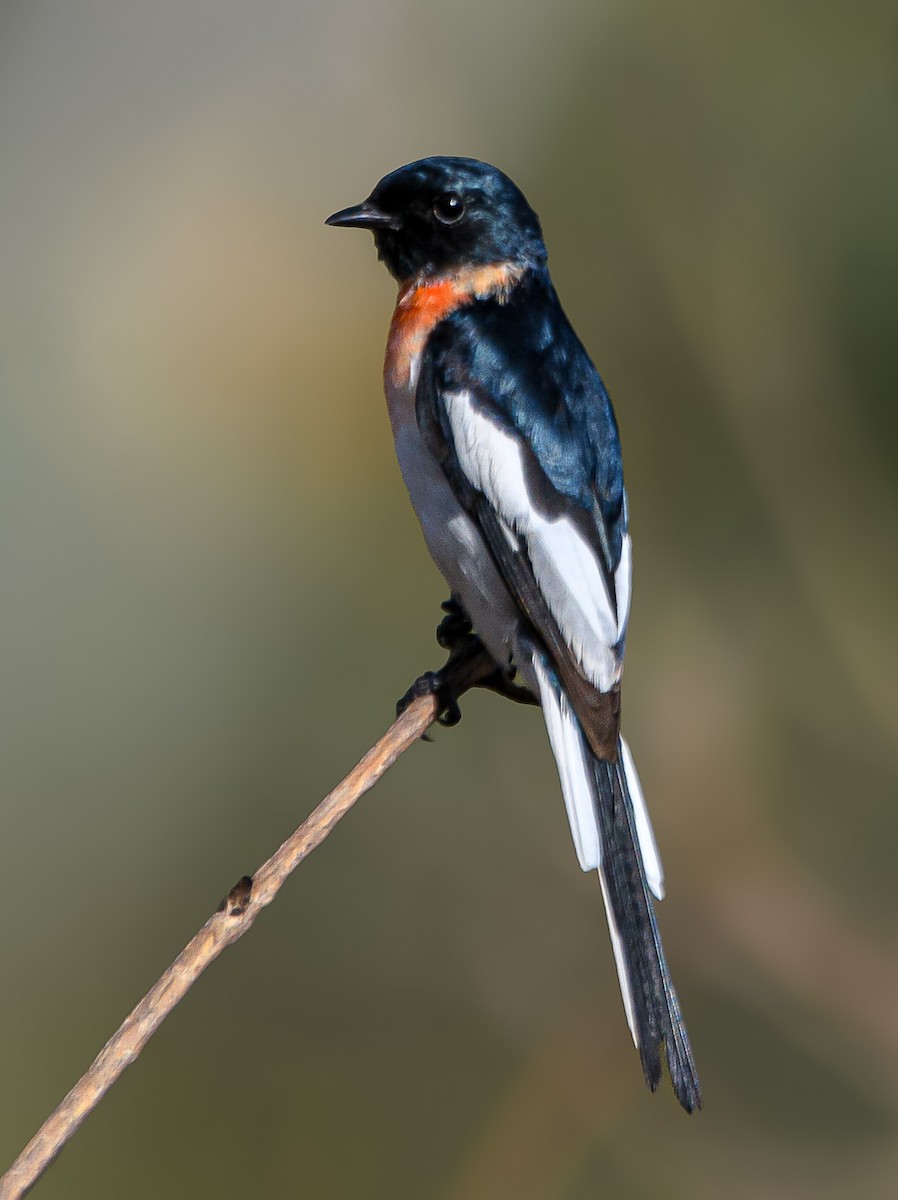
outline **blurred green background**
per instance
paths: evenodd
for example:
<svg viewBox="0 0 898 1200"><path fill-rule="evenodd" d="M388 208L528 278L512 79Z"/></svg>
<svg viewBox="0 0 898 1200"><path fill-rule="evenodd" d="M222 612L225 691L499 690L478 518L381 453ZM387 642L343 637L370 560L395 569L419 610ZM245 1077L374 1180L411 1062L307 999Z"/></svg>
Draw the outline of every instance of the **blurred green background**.
<svg viewBox="0 0 898 1200"><path fill-rule="evenodd" d="M130 1008L239 876L254 869L390 722L393 702L419 672L442 661L432 635L445 589L427 556L395 466L379 373L394 289L366 237L325 229L325 215L364 196L383 173L425 153L465 153L499 163L541 212L559 292L615 397L624 443L637 557L624 722L654 815L669 880L661 921L704 1082L706 1112L687 1120L669 1092L650 1097L625 1027L596 881L578 872L539 715L475 694L459 728L413 749L301 870L252 934L208 973L38 1186L39 1197L281 1196L520 1200L885 1197L898 1189L898 959L896 955L896 628L898 169L898 14L894 5L555 0L555 4L338 0L334 3L6 0L0 12L0 740L3 989L0 995L0 1158L10 1161Z"/></svg>

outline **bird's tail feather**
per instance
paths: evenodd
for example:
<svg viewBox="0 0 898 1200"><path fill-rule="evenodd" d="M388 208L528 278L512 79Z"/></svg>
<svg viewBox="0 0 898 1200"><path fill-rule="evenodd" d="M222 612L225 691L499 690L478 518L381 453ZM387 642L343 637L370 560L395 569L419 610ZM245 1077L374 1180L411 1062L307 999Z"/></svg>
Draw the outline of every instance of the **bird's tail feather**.
<svg viewBox="0 0 898 1200"><path fill-rule="evenodd" d="M596 810L603 854L599 873L625 1004L629 994L630 1023L649 1087L654 1091L661 1079L663 1058L667 1062L674 1090L682 1106L690 1112L701 1105L699 1082L687 1034L663 950L639 842L633 802L627 784L622 747L617 764L593 760Z"/></svg>
<svg viewBox="0 0 898 1200"><path fill-rule="evenodd" d="M541 655L535 655L533 663L552 748L555 755L578 858L584 870L598 870L627 1019L643 1065L646 1080L653 1092L661 1081L663 1061L667 1063L675 1093L683 1107L690 1112L701 1106L699 1081L678 1000L665 959L651 897L664 895L661 868L639 782L628 748L621 738L617 762L600 761L590 750L552 668Z"/></svg>

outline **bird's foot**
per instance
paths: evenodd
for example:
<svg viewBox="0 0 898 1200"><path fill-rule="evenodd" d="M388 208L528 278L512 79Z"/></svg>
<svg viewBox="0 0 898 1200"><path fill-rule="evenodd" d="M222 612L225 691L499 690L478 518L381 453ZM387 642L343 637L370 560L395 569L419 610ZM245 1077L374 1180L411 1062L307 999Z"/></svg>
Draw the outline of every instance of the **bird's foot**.
<svg viewBox="0 0 898 1200"><path fill-rule="evenodd" d="M461 714L457 696L450 689L444 674L445 668L439 672L428 671L421 675L411 686L396 704L397 717L402 715L412 702L422 696L435 696L440 707L436 722L446 727L452 727L460 722ZM424 740L429 740L425 733Z"/></svg>
<svg viewBox="0 0 898 1200"><path fill-rule="evenodd" d="M436 631L436 638L440 646L450 651L454 650L462 640L473 633L472 624L457 599L453 596L440 604L445 614Z"/></svg>
<svg viewBox="0 0 898 1200"><path fill-rule="evenodd" d="M530 689L513 681L513 672L496 666L493 672L474 685L493 692L517 703L534 706L539 706L539 701Z"/></svg>
<svg viewBox="0 0 898 1200"><path fill-rule="evenodd" d="M401 715L416 698L427 695L436 697L439 708L438 723L446 727L457 725L461 718L459 699L469 688L482 687L521 704L537 705L538 701L529 689L513 681L511 670L499 666L476 635L470 632L460 633L453 640L452 648L444 666L437 672L427 672L418 678L397 704L397 715Z"/></svg>
<svg viewBox="0 0 898 1200"><path fill-rule="evenodd" d="M497 670L496 664L477 636L471 632L471 626L457 602L449 600L443 606L448 614L440 628L446 625L449 631L446 642L440 643L451 647L447 661L439 671L429 671L420 676L397 704L397 715L401 715L414 700L423 695L435 696L440 707L436 722L446 727L452 727L461 720L461 712L458 701L461 695Z"/></svg>

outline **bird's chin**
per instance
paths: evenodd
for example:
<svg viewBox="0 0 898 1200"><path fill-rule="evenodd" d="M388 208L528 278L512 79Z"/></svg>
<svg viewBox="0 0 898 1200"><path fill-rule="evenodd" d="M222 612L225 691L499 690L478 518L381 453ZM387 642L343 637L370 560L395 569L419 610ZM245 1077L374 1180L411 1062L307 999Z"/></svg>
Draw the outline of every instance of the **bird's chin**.
<svg viewBox="0 0 898 1200"><path fill-rule="evenodd" d="M392 276L400 283L405 283L416 273L407 255L403 253L398 243L395 231L388 229L374 229L374 239L378 257L384 264Z"/></svg>

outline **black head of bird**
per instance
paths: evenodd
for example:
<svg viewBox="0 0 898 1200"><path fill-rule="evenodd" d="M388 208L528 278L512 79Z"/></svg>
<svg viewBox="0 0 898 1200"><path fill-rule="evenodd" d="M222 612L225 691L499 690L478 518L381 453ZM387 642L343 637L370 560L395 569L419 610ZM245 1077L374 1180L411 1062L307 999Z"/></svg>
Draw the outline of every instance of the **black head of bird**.
<svg viewBox="0 0 898 1200"><path fill-rule="evenodd" d="M526 267L545 263L546 255L539 219L519 189L501 170L474 159L455 157L431 157L408 164L386 175L363 203L337 212L326 220L329 225L371 229L379 255L393 276L401 282L447 275L459 269L503 263Z"/></svg>

